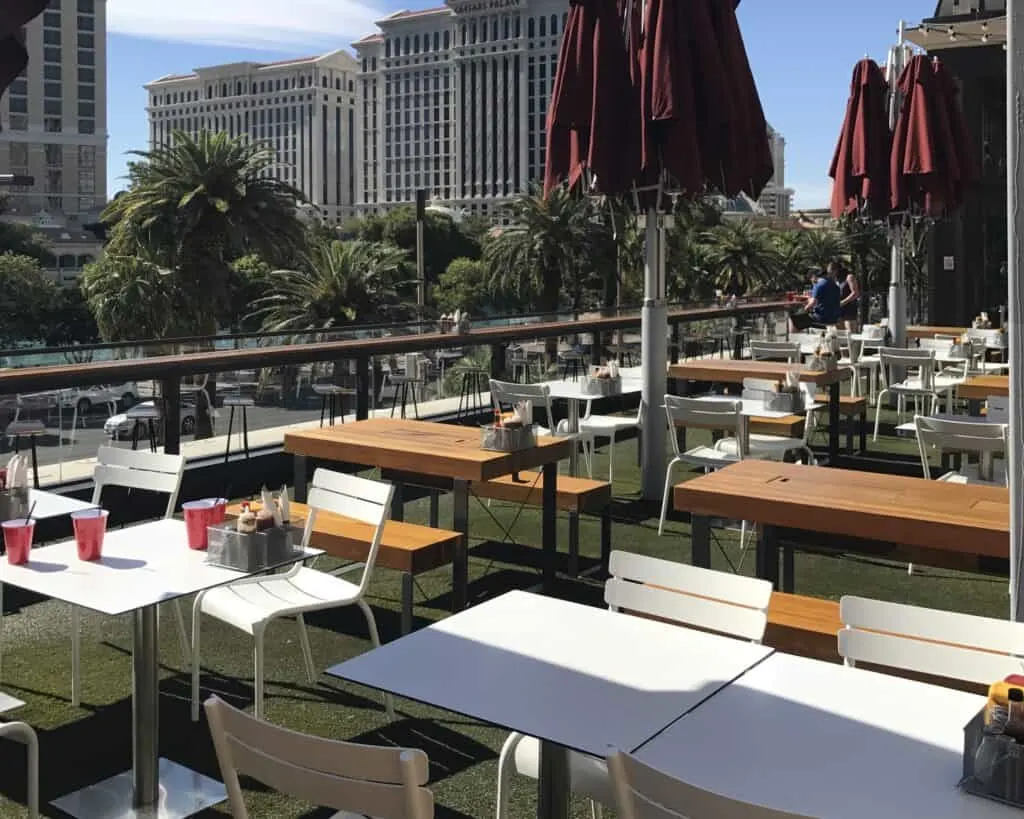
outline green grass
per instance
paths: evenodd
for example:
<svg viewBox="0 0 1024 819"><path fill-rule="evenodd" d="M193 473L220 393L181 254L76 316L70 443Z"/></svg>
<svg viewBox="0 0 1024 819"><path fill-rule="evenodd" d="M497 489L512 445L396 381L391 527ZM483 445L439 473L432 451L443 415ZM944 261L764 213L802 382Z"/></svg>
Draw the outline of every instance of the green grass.
<svg viewBox="0 0 1024 819"><path fill-rule="evenodd" d="M70 706L70 651L68 606L51 601L37 601L9 588L4 590L2 689L26 700L27 707L6 717L26 721L38 730L41 746L41 785L43 802L130 767L131 728L129 619L86 615L82 643L83 706ZM266 639L267 719L294 729L333 738L423 747L432 759L431 783L439 817L492 817L497 755L506 734L487 725L399 699L397 720L388 723L376 693L321 676L314 685L305 680L294 622L272 625ZM1006 615L1008 596L1006 579L973 576L921 567L910 577L903 566L862 559L824 557L797 553L797 591L834 600L846 592L996 616ZM658 538L656 510L637 502L639 490L634 441L617 446L613 547L686 562L690 559L689 527L675 519ZM173 628L162 632L161 753L211 776L219 777L205 722L189 721L188 679ZM502 534L490 514L506 525L516 516L512 506L494 503L487 509L473 500L470 517L475 549L470 566L474 600L538 582L536 570L521 565L538 554L531 546L505 549L485 542ZM203 618L203 693L215 691L236 705L251 704L251 641L243 634ZM314 660L320 669L366 651L370 646L359 611L349 608L309 619ZM0 745L0 817L24 816L24 750L13 742ZM380 569L375 574L369 597L385 641L399 636L400 576ZM416 627L445 616L449 604L450 569L444 568L417 578ZM323 812L255 787L248 793L250 814L255 817L328 816ZM714 566L728 570L741 562L736 534L715 531ZM517 776L512 797L513 817L534 816L535 783ZM512 533L519 542L535 546L540 543L540 513L526 509ZM590 580L565 583L566 595L598 604L601 585ZM592 558L598 556L598 522L584 517L581 526L582 553ZM889 438L883 446L891 454L914 455L916 444ZM406 519L426 522L427 502L419 501L409 505ZM595 476L607 475L607 450L596 459ZM751 574L755 560L750 552L742 560L742 573ZM574 803L574 817L590 816L585 803ZM567 523L560 519L560 544L567 543ZM442 521L450 521L450 510L442 498ZM44 803L44 816L63 815ZM223 806L203 815L222 816L228 812Z"/></svg>

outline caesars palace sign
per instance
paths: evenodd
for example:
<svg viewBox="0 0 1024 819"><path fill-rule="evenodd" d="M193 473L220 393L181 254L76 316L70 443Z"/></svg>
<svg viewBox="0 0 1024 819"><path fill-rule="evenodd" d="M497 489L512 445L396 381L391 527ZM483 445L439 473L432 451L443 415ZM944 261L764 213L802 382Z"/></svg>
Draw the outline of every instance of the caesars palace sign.
<svg viewBox="0 0 1024 819"><path fill-rule="evenodd" d="M498 11L509 9L519 8L523 5L522 0L449 0L448 5L455 13L474 13Z"/></svg>

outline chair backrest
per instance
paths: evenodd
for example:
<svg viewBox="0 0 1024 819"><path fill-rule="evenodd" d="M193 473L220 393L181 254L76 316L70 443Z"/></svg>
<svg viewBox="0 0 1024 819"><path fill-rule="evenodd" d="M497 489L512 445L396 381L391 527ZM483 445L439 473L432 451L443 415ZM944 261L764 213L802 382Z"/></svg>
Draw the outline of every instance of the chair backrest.
<svg viewBox="0 0 1024 819"><path fill-rule="evenodd" d="M840 602L840 617L844 627L838 634L839 653L847 665L862 662L955 680L961 680L986 685L1005 676L1024 672L1024 623L925 608L845 595Z"/></svg>
<svg viewBox="0 0 1024 819"><path fill-rule="evenodd" d="M800 342L783 341L751 340L749 345L752 359L756 361L774 360L795 363L800 361Z"/></svg>
<svg viewBox="0 0 1024 819"><path fill-rule="evenodd" d="M604 599L612 610L625 609L755 642L762 641L767 623L767 611L772 592L772 584L767 581L617 550L611 553L609 566L610 578L606 581Z"/></svg>
<svg viewBox="0 0 1024 819"><path fill-rule="evenodd" d="M357 815L371 815L380 819L430 819L434 814L433 794L426 786L430 764L423 750L356 744L306 735L255 718L211 696L204 704L232 816L236 819L247 819L248 815L239 781L239 774L248 776L277 791L313 804Z"/></svg>
<svg viewBox="0 0 1024 819"><path fill-rule="evenodd" d="M621 819L807 819L798 815L737 801L691 785L643 763L627 753L612 749L606 759L615 797L616 815Z"/></svg>
<svg viewBox="0 0 1024 819"><path fill-rule="evenodd" d="M930 477L929 456L931 450L936 449L940 455L944 452L1000 454L1007 452L1007 427L999 423L984 423L946 419L917 415L914 420L920 456L925 479Z"/></svg>
<svg viewBox="0 0 1024 819"><path fill-rule="evenodd" d="M921 382L921 389L926 390L931 390L934 384L935 362L935 351L930 349L900 348L883 347L878 350L884 387L889 387L898 382L894 370L916 370Z"/></svg>
<svg viewBox="0 0 1024 819"><path fill-rule="evenodd" d="M886 328L878 325L865 325L861 331L861 336L866 340L871 340L880 341L885 339L886 335Z"/></svg>
<svg viewBox="0 0 1024 819"><path fill-rule="evenodd" d="M94 488L92 504L100 505L103 488L110 485L168 494L165 517L171 517L176 507L185 465L185 456L116 448L111 446L102 446L98 449L97 462L93 472Z"/></svg>
<svg viewBox="0 0 1024 819"><path fill-rule="evenodd" d="M369 583L378 552L385 523L389 516L394 487L389 483L321 468L314 471L312 485L306 498L309 511L303 536L303 547L309 546L318 512L328 512L357 520L376 527L364 565L360 582L360 594L364 593Z"/></svg>
<svg viewBox="0 0 1024 819"><path fill-rule="evenodd" d="M503 382L491 378L490 383L490 392L493 406L497 410L501 410L506 406L512 406L521 401L530 401L535 409L542 407L545 413L547 427L554 435L555 429L551 408L550 389L546 384L524 384L512 382Z"/></svg>
<svg viewBox="0 0 1024 819"><path fill-rule="evenodd" d="M737 441L737 457L741 459L747 454L749 437L747 421L742 412L742 402L723 398L722 400L703 400L670 395L666 395L664 399L670 439L676 456L681 454L677 437L674 432L677 427L693 427L730 433Z"/></svg>
<svg viewBox="0 0 1024 819"><path fill-rule="evenodd" d="M954 342L952 339L931 339L923 338L918 340L919 350L932 350L938 353L950 353Z"/></svg>

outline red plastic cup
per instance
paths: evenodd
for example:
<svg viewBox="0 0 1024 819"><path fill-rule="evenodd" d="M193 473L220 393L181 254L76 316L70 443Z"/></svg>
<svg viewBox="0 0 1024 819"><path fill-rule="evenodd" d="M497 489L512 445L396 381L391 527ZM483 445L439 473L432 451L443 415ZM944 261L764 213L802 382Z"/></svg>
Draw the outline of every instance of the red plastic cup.
<svg viewBox="0 0 1024 819"><path fill-rule="evenodd" d="M21 565L28 562L34 531L34 519L15 519L2 522L3 536L7 559L11 565Z"/></svg>
<svg viewBox="0 0 1024 819"><path fill-rule="evenodd" d="M102 548L109 511L100 509L90 509L72 513L71 516L73 528L79 559L86 561L92 561L99 560L102 554Z"/></svg>
<svg viewBox="0 0 1024 819"><path fill-rule="evenodd" d="M226 519L226 512L229 501L225 498L218 498L213 499L214 503L211 524L215 525L216 524L223 523Z"/></svg>
<svg viewBox="0 0 1024 819"><path fill-rule="evenodd" d="M208 546L208 526L212 525L217 512L217 499L205 499L183 503L183 510L189 548L195 550L206 550Z"/></svg>

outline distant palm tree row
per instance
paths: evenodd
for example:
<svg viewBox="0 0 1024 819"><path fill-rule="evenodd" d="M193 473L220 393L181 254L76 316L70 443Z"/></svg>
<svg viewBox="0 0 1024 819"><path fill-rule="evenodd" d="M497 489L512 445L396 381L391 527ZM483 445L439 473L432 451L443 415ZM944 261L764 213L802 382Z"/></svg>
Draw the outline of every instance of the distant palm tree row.
<svg viewBox="0 0 1024 819"><path fill-rule="evenodd" d="M81 287L104 338L115 340L212 333L223 327L261 328L281 332L324 330L351 322L413 318L416 295L414 213L406 207L330 229L303 221L301 192L268 174L277 157L266 147L208 131L193 137L178 132L169 146L138 153L129 165L127 189L110 203L102 217L109 229L105 254L84 273ZM435 314L461 308L473 314L592 309L639 301L643 289L643 235L628 204L580 197L559 188L546 199L533 190L511 199L497 224L470 217L457 224L443 214L427 213L425 255L430 310ZM886 234L880 227L851 222L834 229L777 230L746 220L725 220L710 200L680 204L668 236L667 285L672 300L704 300L719 294L760 294L801 288L809 282L809 270L840 258L851 264L866 289L883 285L887 263Z"/></svg>

